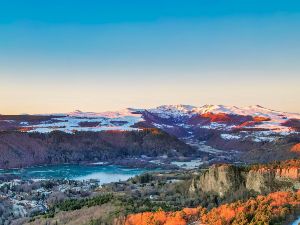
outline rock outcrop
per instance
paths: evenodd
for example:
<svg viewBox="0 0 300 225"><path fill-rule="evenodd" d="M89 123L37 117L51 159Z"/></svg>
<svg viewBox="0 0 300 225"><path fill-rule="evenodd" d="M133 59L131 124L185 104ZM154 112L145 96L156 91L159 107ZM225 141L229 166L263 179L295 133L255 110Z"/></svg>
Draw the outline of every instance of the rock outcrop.
<svg viewBox="0 0 300 225"><path fill-rule="evenodd" d="M199 180L193 180L191 186L190 191L194 191L198 189L200 189L205 192L214 192L218 194L220 196L224 196L227 192L231 191L235 191L239 189L241 185L244 185L242 176L238 168L232 165L228 165L224 164L225 165L214 165L212 166L200 176Z"/></svg>
<svg viewBox="0 0 300 225"><path fill-rule="evenodd" d="M276 170L275 174L276 178L286 178L290 179L299 180L300 178L300 168L294 166L292 167L286 168L282 168L276 169Z"/></svg>
<svg viewBox="0 0 300 225"><path fill-rule="evenodd" d="M266 169L260 169L258 170L251 170L247 173L246 178L245 186L247 190L252 190L258 193L267 193L271 192L274 188L275 180L275 172L274 170Z"/></svg>
<svg viewBox="0 0 300 225"><path fill-rule="evenodd" d="M252 191L261 194L269 193L273 191L277 191L282 189L286 190L292 188L294 184L300 181L300 167L294 166L290 166L286 168L276 168L270 167L254 168L248 169L232 165L214 165L210 167L199 176L194 178L189 189L190 193L194 193L198 191L201 191L206 193L210 192L215 193L221 197L222 197L229 193L233 193L239 190Z"/></svg>

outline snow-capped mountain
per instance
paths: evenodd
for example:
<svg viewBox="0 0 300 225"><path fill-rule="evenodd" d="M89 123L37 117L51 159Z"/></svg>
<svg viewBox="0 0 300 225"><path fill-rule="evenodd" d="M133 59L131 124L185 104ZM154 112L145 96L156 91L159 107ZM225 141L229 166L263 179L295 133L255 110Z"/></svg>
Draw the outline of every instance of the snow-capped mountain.
<svg viewBox="0 0 300 225"><path fill-rule="evenodd" d="M245 107L228 106L220 105L206 105L199 107L192 106L188 105L166 105L151 109L147 111L154 113L158 115L163 118L175 118L188 116L186 117L192 117L196 115L205 115L209 114L220 115L226 114L227 115L236 115L243 116L262 117L267 118L271 121L279 125L287 120L292 118L296 119L300 119L300 114L294 113L289 113L277 111L269 109L263 107L258 105Z"/></svg>
<svg viewBox="0 0 300 225"><path fill-rule="evenodd" d="M211 123L227 124L228 129L228 124L237 126L241 125L245 127L252 127L271 130L280 132L285 131L292 131L293 129L288 129L285 123L289 120L293 119L300 120L300 114L294 113L289 113L277 111L269 109L263 107L258 105L245 107L240 108L235 106L213 105L205 105L200 107L196 107L187 105L167 105L148 110L148 112L152 113L162 118L174 119L200 117L209 119ZM257 123L244 123L251 121L255 122Z"/></svg>
<svg viewBox="0 0 300 225"><path fill-rule="evenodd" d="M292 134L297 134L300 129L300 114L282 112L268 109L258 105L245 107L228 106L220 105L205 105L200 107L196 107L188 105L166 105L144 111L143 118L155 126L173 134L178 135L194 137L202 139L206 139L209 136L218 136L223 139L228 140L250 140L256 142L272 142L280 137Z"/></svg>
<svg viewBox="0 0 300 225"><path fill-rule="evenodd" d="M132 113L135 110L131 109L123 109L125 110L113 111L101 112L97 113L93 112L83 112L79 110L65 114L68 116L73 117L85 118L83 117L90 118L95 118L99 117L108 118L116 118L129 117L133 116L134 117L140 117Z"/></svg>
<svg viewBox="0 0 300 225"><path fill-rule="evenodd" d="M71 139L77 137L86 137L105 145L110 140L113 147L119 143L128 143L131 147L141 143L129 137L135 136L140 137L136 132L148 128L155 128L165 131L170 139L160 139L160 146L169 146L170 154L176 154L185 145L186 155L203 157L207 160L238 162L265 162L273 160L280 160L298 157L299 152L292 150L294 145L300 143L300 114L283 112L268 109L258 105L245 107L217 105L206 105L198 107L187 105L165 105L154 108L148 109L136 109L130 108L118 111L100 113L76 111L63 114L25 115L0 115L0 129L4 143L14 143L15 134L27 137L33 137L32 141L36 141L34 137L41 138L41 137L64 136ZM154 130L145 130L141 133L151 132L151 137L145 137L145 141L155 149L160 151L166 147L158 147L151 141L156 133L161 133ZM170 140L181 143L175 152L173 147L168 145ZM83 131L98 132L111 131L106 133L81 133ZM32 135L27 133L43 133L45 134ZM129 131L134 132L127 135L123 131ZM97 136L109 138L98 140ZM65 133L58 132L46 135L53 131L60 131ZM11 144L18 149L21 145L17 145ZM76 134L69 136L63 133ZM36 148L34 143L30 148ZM88 148L83 144L82 149Z"/></svg>
<svg viewBox="0 0 300 225"><path fill-rule="evenodd" d="M228 106L220 105L206 105L199 107L188 105L164 105L156 108L148 109L126 109L118 111L94 113L95 112L83 112L78 110L67 114L41 115L0 116L0 130L19 130L25 132L38 132L45 133L58 130L70 133L77 131L91 131L116 130L126 131L142 129L146 127L155 127L182 138L192 138L205 139L209 136L218 136L225 140L251 140L255 142L270 142L275 140L279 137L294 134L300 131L300 114L282 112L268 109L258 105L245 107Z"/></svg>

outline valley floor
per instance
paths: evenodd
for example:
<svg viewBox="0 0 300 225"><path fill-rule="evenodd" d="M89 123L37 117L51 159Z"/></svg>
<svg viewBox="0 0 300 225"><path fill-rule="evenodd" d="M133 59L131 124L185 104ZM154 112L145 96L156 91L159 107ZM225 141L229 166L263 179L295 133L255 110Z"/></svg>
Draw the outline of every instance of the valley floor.
<svg viewBox="0 0 300 225"><path fill-rule="evenodd" d="M149 172L133 177L126 181L114 182L100 186L96 181L44 180L16 180L12 178L6 177L6 181L2 180L0 187L1 200L0 205L1 224L85 224L89 225L102 224L128 225L143 224L209 224L283 224L297 219L297 211L300 206L300 195L298 190L300 181L300 159L271 164L247 166L217 165L209 167L205 166L195 169L181 169L174 171L165 171Z"/></svg>

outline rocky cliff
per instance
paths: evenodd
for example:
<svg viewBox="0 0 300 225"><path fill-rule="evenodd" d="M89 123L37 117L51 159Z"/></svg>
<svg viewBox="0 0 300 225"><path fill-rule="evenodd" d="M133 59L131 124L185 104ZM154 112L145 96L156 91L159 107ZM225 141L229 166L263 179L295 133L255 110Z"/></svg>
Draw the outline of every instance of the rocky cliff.
<svg viewBox="0 0 300 225"><path fill-rule="evenodd" d="M245 188L248 190L252 190L258 193L268 193L274 190L277 182L275 179L275 172L274 170L266 169L260 169L258 170L251 170L247 173L246 174L245 179L246 177Z"/></svg>
<svg viewBox="0 0 300 225"><path fill-rule="evenodd" d="M244 180L241 173L238 168L232 165L227 165L223 164L225 165L214 165L212 166L199 177L199 179L193 179L192 184L190 188L190 191L201 190L205 192L213 192L217 193L221 196L223 196L230 191L234 192L240 188L240 186L244 185Z"/></svg>
<svg viewBox="0 0 300 225"><path fill-rule="evenodd" d="M280 168L276 169L276 170L275 174L276 178L287 178L291 179L298 180L300 179L300 168L295 166L291 166L293 167L285 168Z"/></svg>
<svg viewBox="0 0 300 225"><path fill-rule="evenodd" d="M292 189L294 185L298 184L300 180L300 166L289 166L285 168L268 167L256 168L255 167L251 168L240 167L232 165L222 164L224 165L214 165L210 167L206 170L199 176L193 179L189 190L192 193L199 191L206 192L204 193L213 192L222 197L229 193L233 193L240 190L250 191L255 192L261 194L265 193L269 193L273 191L281 190Z"/></svg>

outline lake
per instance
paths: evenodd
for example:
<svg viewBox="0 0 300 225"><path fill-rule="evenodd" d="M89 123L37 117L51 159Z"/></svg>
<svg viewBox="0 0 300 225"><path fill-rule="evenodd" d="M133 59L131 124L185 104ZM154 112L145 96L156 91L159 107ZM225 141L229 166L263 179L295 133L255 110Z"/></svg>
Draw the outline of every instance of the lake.
<svg viewBox="0 0 300 225"><path fill-rule="evenodd" d="M119 181L119 180L123 181L140 174L146 171L145 169L131 169L113 165L84 165L62 164L64 165L40 166L32 167L20 169L0 170L0 174L13 174L18 176L22 179L61 179L84 180L95 179L99 180L101 184L106 183Z"/></svg>
<svg viewBox="0 0 300 225"><path fill-rule="evenodd" d="M297 220L290 224L292 225L296 225L300 224L300 216Z"/></svg>

